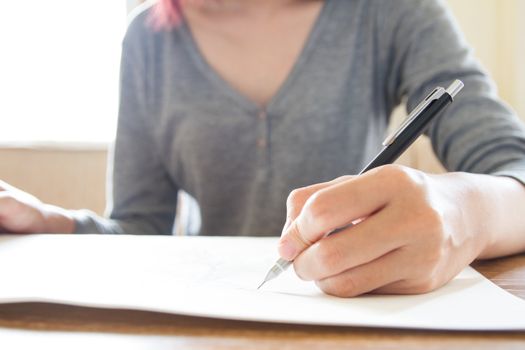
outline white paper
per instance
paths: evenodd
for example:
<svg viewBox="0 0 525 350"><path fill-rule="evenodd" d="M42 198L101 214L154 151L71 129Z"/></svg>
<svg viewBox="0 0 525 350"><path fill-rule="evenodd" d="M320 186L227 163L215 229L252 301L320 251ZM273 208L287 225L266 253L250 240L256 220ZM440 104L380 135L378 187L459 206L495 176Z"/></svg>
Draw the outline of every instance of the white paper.
<svg viewBox="0 0 525 350"><path fill-rule="evenodd" d="M306 324L461 330L525 330L525 302L501 289L471 268L466 269L446 286L428 294L407 296L367 296L345 299L325 295L311 282L300 281L291 268L276 280L267 283L260 291L256 288L276 258L276 238L142 236L76 235L0 236L0 303L19 302L51 302L96 307L119 308L157 311L186 315L258 321Z"/></svg>

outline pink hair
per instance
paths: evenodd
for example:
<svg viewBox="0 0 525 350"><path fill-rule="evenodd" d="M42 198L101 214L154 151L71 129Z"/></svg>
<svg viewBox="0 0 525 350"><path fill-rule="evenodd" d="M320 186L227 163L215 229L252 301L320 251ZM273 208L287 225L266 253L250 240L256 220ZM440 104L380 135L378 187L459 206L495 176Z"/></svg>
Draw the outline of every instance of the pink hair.
<svg viewBox="0 0 525 350"><path fill-rule="evenodd" d="M181 10L181 0L159 0L154 6L151 13L150 22L156 30L170 29L180 24L182 15Z"/></svg>
<svg viewBox="0 0 525 350"><path fill-rule="evenodd" d="M170 29L179 25L182 19L182 7L189 5L202 6L206 3L214 0L159 0L152 10L151 15L151 23L155 29L159 30L166 29Z"/></svg>

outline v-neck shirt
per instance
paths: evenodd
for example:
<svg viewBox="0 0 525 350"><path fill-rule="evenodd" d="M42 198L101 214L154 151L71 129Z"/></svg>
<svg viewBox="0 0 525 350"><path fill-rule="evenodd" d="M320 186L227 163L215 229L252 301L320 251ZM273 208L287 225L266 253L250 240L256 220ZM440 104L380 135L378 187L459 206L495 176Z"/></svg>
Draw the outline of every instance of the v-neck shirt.
<svg viewBox="0 0 525 350"><path fill-rule="evenodd" d="M121 70L121 91L118 130L112 158L108 219L83 211L75 212L78 232L153 234L171 234L173 229L179 191L189 193L198 203L198 215L191 215L190 233L206 235L245 235L266 236L279 235L285 221L287 196L293 189L356 173L379 151L394 107L403 102L411 109L437 85L446 86L456 78L464 80L465 88L452 105L432 124L427 133L439 158L448 170L504 175L525 181L525 130L513 112L498 100L492 82L474 58L443 2L431 0L326 0L291 72L265 109L261 109L224 80L204 59L186 23L170 30L155 31L149 24L151 8L145 6L133 17L124 40ZM176 220L182 219L192 206L185 200Z"/></svg>
<svg viewBox="0 0 525 350"><path fill-rule="evenodd" d="M207 77L213 85L214 83L217 89L230 96L235 102L249 113L257 113L262 109L270 111L277 105L278 106L281 98L294 82L297 75L301 75L301 71L311 51L315 49L316 45L316 41L330 17L329 13L332 9L332 2L324 1L315 20L307 36L299 55L294 62L290 70L282 83L267 103L262 107L245 95L240 92L222 77L217 72L207 61L197 43L187 22L183 21L180 29L181 33L181 37L185 44L185 48L187 49L195 64L201 71L203 76Z"/></svg>

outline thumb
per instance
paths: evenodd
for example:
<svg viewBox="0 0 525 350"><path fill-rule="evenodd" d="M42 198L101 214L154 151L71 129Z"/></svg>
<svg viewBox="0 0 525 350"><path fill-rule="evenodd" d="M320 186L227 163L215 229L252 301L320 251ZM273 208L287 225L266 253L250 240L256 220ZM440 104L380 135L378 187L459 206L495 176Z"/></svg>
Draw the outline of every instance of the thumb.
<svg viewBox="0 0 525 350"><path fill-rule="evenodd" d="M281 233L281 238L279 246L279 251L281 256L286 259L291 260L295 257L293 252L289 251L285 242L291 238L286 238L283 236L290 236L290 232L297 232L297 227L291 227L294 223L296 219L300 214L308 199L317 192L338 183L348 180L354 176L343 176L330 181L316 184L293 190L288 197L286 205L287 209L286 220L285 224ZM292 234L292 240L295 236L301 238L301 234ZM306 246L312 243L307 242L299 242Z"/></svg>

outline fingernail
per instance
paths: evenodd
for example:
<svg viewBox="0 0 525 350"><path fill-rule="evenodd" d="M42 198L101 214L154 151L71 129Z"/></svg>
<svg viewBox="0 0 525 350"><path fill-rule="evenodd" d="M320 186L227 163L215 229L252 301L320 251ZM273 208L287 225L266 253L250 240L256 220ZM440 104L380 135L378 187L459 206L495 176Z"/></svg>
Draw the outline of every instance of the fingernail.
<svg viewBox="0 0 525 350"><path fill-rule="evenodd" d="M285 239L281 240L279 244L278 249L280 255L283 259L290 260L294 259L297 251L293 244L289 241Z"/></svg>

